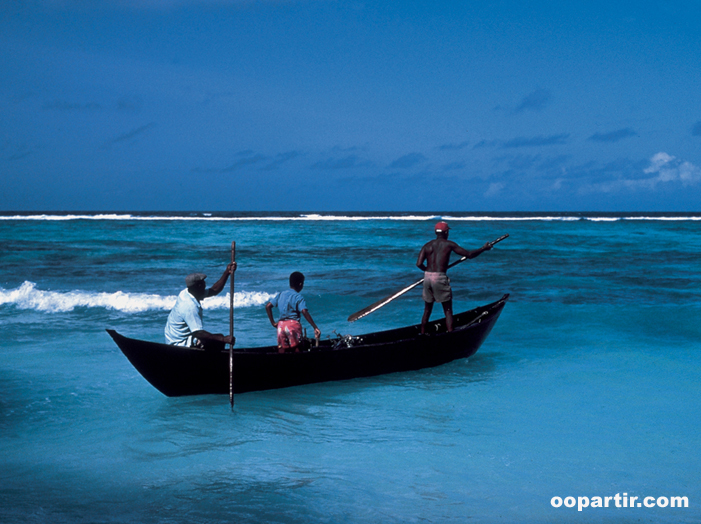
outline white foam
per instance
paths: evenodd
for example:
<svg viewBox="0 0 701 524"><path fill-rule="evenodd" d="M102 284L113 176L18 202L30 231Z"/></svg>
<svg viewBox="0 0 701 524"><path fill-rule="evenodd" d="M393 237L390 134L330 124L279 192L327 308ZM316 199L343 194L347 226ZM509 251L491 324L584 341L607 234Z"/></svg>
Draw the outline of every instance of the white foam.
<svg viewBox="0 0 701 524"><path fill-rule="evenodd" d="M5 290L0 287L0 306L7 305L13 305L18 308L46 312L69 312L79 307L92 308L101 308L129 313L137 313L152 310L170 310L178 297L139 293L131 293L119 291L114 293L96 293L76 290L67 292L46 291L37 289L35 283L26 281L19 287L12 290ZM274 296L264 292L253 292L243 291L234 293L234 307L247 307L261 305ZM229 307L229 293L224 296L219 296L206 299L202 302L203 309L221 309Z"/></svg>
<svg viewBox="0 0 701 524"><path fill-rule="evenodd" d="M547 216L512 217L472 216L461 217L455 216L443 216L442 218L447 221L524 221L577 221L582 220L582 217L564 216Z"/></svg>
<svg viewBox="0 0 701 524"><path fill-rule="evenodd" d="M356 221L385 220L407 221L418 220L430 220L439 218L435 215L381 216L326 215L313 214L294 216L261 216L231 217L213 216L206 212L203 216L143 216L127 214L59 215L42 214L38 215L24 215L0 216L0 220L57 221L83 220L108 221L201 221L240 222L253 221L257 222L266 221Z"/></svg>
<svg viewBox="0 0 701 524"><path fill-rule="evenodd" d="M669 216L649 217L645 217L639 216L641 217L626 217L626 220L647 220L670 221L697 221L701 220L701 216L691 216L687 217Z"/></svg>
<svg viewBox="0 0 701 524"><path fill-rule="evenodd" d="M308 215L301 215L297 220L331 221L358 221L381 220L409 221L428 220L438 219L440 217L436 215L408 215L404 216L400 215L396 216L364 216L342 215L327 215L312 214Z"/></svg>
<svg viewBox="0 0 701 524"><path fill-rule="evenodd" d="M440 219L455 221L470 221L474 222L487 221L503 222L508 221L576 221L611 222L625 220L671 221L701 221L701 216L684 216L671 214L667 216L597 216L593 214L589 216L579 216L548 214L525 216L482 216L478 215L468 216L433 215L403 215L381 216L302 214L298 216L255 216L233 217L214 216L210 213L205 213L201 216L181 216L135 215L127 214L81 214L53 215L49 214L0 216L0 220L53 221L87 220L100 221L198 221L221 222L248 222L323 221L424 221Z"/></svg>

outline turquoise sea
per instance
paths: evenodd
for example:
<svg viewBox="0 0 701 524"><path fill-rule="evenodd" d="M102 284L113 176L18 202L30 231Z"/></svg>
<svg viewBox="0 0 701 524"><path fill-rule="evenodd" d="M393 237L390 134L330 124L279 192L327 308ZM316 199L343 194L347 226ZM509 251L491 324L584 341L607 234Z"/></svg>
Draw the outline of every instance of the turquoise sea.
<svg viewBox="0 0 701 524"><path fill-rule="evenodd" d="M701 214L415 213L374 214L98 213L2 214L0 226L0 523L447 523L539 522L701 523ZM167 314L190 271L206 272L210 285L222 274L236 240L235 327L239 347L274 344L275 332L266 319L264 302L286 286L289 273L298 269L307 276L303 295L324 337L369 332L419 323L423 307L419 288L353 324L347 316L422 277L414 265L421 245L433 237L433 223L441 218L451 223L451 239L470 250L509 232L495 249L450 270L457 312L512 294L490 337L473 358L422 371L238 395L233 414L226 396L166 398L140 376L104 331L108 327L134 338L161 341ZM228 334L228 284L220 296L204 301L206 329ZM594 499L618 496L634 507L592 507ZM689 507L671 507L676 497L686 497Z"/></svg>

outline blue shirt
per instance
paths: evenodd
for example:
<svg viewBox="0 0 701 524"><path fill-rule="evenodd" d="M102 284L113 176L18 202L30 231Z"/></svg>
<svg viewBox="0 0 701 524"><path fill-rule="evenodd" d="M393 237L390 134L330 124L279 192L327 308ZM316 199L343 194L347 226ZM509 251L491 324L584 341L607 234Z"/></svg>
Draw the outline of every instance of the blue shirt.
<svg viewBox="0 0 701 524"><path fill-rule="evenodd" d="M308 309L307 308L305 300L301 294L293 289L288 289L274 296L270 301L271 304L279 308L280 314L279 321L284 320L295 320L299 321L302 310Z"/></svg>
<svg viewBox="0 0 701 524"><path fill-rule="evenodd" d="M165 329L165 335L166 343L181 346L192 346L192 341L191 336L193 332L203 329L203 315L201 303L194 296L189 293L188 289L184 289L179 295L174 306L169 315Z"/></svg>

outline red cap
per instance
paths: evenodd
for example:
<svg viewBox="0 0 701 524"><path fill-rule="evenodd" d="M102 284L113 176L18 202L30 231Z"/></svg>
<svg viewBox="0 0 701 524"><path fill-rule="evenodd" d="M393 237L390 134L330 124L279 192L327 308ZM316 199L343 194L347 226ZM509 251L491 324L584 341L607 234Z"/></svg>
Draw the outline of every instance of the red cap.
<svg viewBox="0 0 701 524"><path fill-rule="evenodd" d="M445 232L449 230L450 229L447 223L443 221L441 221L435 224L435 231L439 232Z"/></svg>

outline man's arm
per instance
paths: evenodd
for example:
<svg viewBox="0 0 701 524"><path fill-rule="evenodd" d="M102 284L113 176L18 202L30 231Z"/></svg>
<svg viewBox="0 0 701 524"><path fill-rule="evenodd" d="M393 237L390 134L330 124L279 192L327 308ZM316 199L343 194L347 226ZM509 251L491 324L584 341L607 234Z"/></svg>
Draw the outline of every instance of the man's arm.
<svg viewBox="0 0 701 524"><path fill-rule="evenodd" d="M427 259L426 249L426 245L424 245L421 250L418 257L416 264L416 266L420 269L425 272L427 271L427 267L425 263Z"/></svg>
<svg viewBox="0 0 701 524"><path fill-rule="evenodd" d="M272 312L273 307L274 307L269 301L265 306L266 312L272 326L276 328L277 328L277 324L274 320Z"/></svg>
<svg viewBox="0 0 701 524"><path fill-rule="evenodd" d="M192 336L202 341L213 341L222 342L226 344L235 344L235 337L222 335L223 334L212 334L205 330L199 330L192 333Z"/></svg>
<svg viewBox="0 0 701 524"><path fill-rule="evenodd" d="M305 318L314 329L315 337L316 338L320 338L321 332L317 326L314 322L311 316L311 315L307 309L302 309L302 313Z"/></svg>
<svg viewBox="0 0 701 524"><path fill-rule="evenodd" d="M454 243L453 242L452 248L453 252L459 255L467 257L468 259L472 259L478 256L485 251L493 249L491 243L487 242L485 245L475 250L467 250Z"/></svg>
<svg viewBox="0 0 701 524"><path fill-rule="evenodd" d="M228 279L229 275L235 273L237 266L236 261L228 264L226 269L219 280L208 289L207 293L207 297L211 297L219 294L223 289Z"/></svg>

